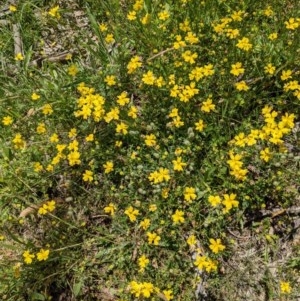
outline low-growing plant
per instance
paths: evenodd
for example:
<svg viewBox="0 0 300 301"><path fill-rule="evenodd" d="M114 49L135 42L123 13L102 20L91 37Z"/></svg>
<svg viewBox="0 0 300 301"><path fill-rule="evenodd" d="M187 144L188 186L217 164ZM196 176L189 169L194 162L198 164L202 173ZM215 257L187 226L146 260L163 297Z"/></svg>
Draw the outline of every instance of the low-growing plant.
<svg viewBox="0 0 300 301"><path fill-rule="evenodd" d="M297 298L297 274L299 249L291 243L297 239L297 216L299 212L299 109L300 91L299 76L300 8L296 1L198 1L194 0L162 1L46 1L20 0L17 4L8 6L7 22L1 32L0 54L2 64L0 94L0 190L1 220L0 235L2 256L0 294L3 300L243 300L292 300ZM20 52L14 54L16 27L17 23L22 44Z"/></svg>

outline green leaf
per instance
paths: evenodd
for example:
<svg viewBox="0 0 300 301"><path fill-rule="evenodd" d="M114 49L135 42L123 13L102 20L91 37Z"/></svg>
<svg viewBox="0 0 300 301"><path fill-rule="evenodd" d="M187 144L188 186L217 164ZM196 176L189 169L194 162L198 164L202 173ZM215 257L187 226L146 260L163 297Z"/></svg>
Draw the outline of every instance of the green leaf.
<svg viewBox="0 0 300 301"><path fill-rule="evenodd" d="M31 300L45 300L45 296L42 294L35 292L31 295Z"/></svg>
<svg viewBox="0 0 300 301"><path fill-rule="evenodd" d="M79 282L74 284L73 287L73 293L76 298L80 293L81 289L83 285L83 281L81 281Z"/></svg>

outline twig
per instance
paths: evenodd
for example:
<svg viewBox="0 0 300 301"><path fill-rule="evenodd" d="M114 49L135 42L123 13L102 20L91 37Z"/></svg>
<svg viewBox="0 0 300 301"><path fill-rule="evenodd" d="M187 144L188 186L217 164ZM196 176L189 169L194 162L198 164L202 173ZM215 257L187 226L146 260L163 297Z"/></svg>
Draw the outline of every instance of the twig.
<svg viewBox="0 0 300 301"><path fill-rule="evenodd" d="M167 49L162 51L147 59L147 61L153 60L155 58L159 56L161 56L166 53L170 51L174 50L174 48L169 48Z"/></svg>
<svg viewBox="0 0 300 301"><path fill-rule="evenodd" d="M72 54L72 52L66 51L62 52L57 54L42 58L39 58L35 60L30 63L31 66L41 66L44 61L47 62L63 62L67 60L67 56L70 54Z"/></svg>
<svg viewBox="0 0 300 301"><path fill-rule="evenodd" d="M19 26L17 24L13 24L12 27L13 31L14 47L14 51L15 55L19 54L19 53L23 54L22 45L22 41L20 33Z"/></svg>
<svg viewBox="0 0 300 301"><path fill-rule="evenodd" d="M261 218L269 217L273 218L277 216L285 214L293 215L299 215L300 213L300 207L290 207L292 208L284 209L279 209L267 211L262 212L262 214L263 214Z"/></svg>
<svg viewBox="0 0 300 301"><path fill-rule="evenodd" d="M237 235L228 228L226 228L229 233L236 238L240 240L243 240L251 238L251 236L246 236L242 237L244 236L239 236Z"/></svg>
<svg viewBox="0 0 300 301"><path fill-rule="evenodd" d="M290 207L292 208L284 209L280 209L268 210L260 211L261 215L257 217L255 217L245 222L244 226L249 226L252 222L257 221L255 222L263 220L265 218L269 217L274 218L278 216L286 214L289 215L293 216L300 215L300 207Z"/></svg>

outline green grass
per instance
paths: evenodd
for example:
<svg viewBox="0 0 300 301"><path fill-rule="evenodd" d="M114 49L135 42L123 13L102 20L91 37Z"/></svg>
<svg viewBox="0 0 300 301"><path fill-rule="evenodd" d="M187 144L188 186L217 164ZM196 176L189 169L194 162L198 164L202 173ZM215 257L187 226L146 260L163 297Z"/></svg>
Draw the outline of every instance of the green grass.
<svg viewBox="0 0 300 301"><path fill-rule="evenodd" d="M202 1L72 1L68 2L20 0L15 11L5 16L9 24L0 26L0 109L0 225L1 275L0 294L3 300L201 300L295 300L299 297L297 271L299 267L299 234L297 229L299 200L299 112L300 86L299 82L300 10L298 1ZM19 27L23 48L17 61L14 51L13 24Z"/></svg>

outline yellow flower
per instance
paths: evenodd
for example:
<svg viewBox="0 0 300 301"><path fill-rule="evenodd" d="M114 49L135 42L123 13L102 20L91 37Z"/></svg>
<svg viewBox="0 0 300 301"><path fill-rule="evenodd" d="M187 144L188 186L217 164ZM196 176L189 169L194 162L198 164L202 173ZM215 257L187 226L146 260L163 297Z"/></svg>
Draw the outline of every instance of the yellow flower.
<svg viewBox="0 0 300 301"><path fill-rule="evenodd" d="M113 34L107 34L105 38L106 43L111 44L115 42L115 40Z"/></svg>
<svg viewBox="0 0 300 301"><path fill-rule="evenodd" d="M174 214L172 215L172 219L174 224L183 223L185 219L184 218L184 212L180 210L176 210Z"/></svg>
<svg viewBox="0 0 300 301"><path fill-rule="evenodd" d="M166 11L159 12L158 14L158 18L163 21L168 19L170 16L169 12L165 10Z"/></svg>
<svg viewBox="0 0 300 301"><path fill-rule="evenodd" d="M12 117L8 116L4 116L6 117L3 117L2 121L3 125L7 126L12 124L13 122L13 121Z"/></svg>
<svg viewBox="0 0 300 301"><path fill-rule="evenodd" d="M113 75L107 75L104 80L107 84L108 86L112 86L116 85L116 77Z"/></svg>
<svg viewBox="0 0 300 301"><path fill-rule="evenodd" d="M129 218L131 222L132 222L136 221L137 217L138 213L139 215L139 210L135 209L131 206L127 208L124 212Z"/></svg>
<svg viewBox="0 0 300 301"><path fill-rule="evenodd" d="M127 15L127 19L130 21L132 21L136 19L136 11L130 11Z"/></svg>
<svg viewBox="0 0 300 301"><path fill-rule="evenodd" d="M272 75L275 73L276 67L275 67L270 63L268 64L266 64L268 65L264 67L265 74L266 73Z"/></svg>
<svg viewBox="0 0 300 301"><path fill-rule="evenodd" d="M124 106L130 102L130 100L127 95L127 92L123 91L120 95L117 96L117 102L120 106Z"/></svg>
<svg viewBox="0 0 300 301"><path fill-rule="evenodd" d="M190 235L187 239L187 243L190 247L194 247L196 245L197 241L196 237L194 236L196 235Z"/></svg>
<svg viewBox="0 0 300 301"><path fill-rule="evenodd" d="M151 223L150 219L146 218L140 222L139 226L144 230L148 229Z"/></svg>
<svg viewBox="0 0 300 301"><path fill-rule="evenodd" d="M149 71L146 72L148 73L144 73L142 78L142 82L148 85L153 85L155 82L156 78L153 73L153 72L149 70Z"/></svg>
<svg viewBox="0 0 300 301"><path fill-rule="evenodd" d="M204 126L204 122L201 118L199 121L195 123L196 129L196 130L201 132L202 131L203 131L205 124Z"/></svg>
<svg viewBox="0 0 300 301"><path fill-rule="evenodd" d="M22 138L21 134L19 133L17 133L12 141L14 145L15 148L18 149L23 148L25 146L25 142Z"/></svg>
<svg viewBox="0 0 300 301"><path fill-rule="evenodd" d="M166 84L165 83L165 82L162 76L160 76L160 77L156 79L155 83L157 87L161 87Z"/></svg>
<svg viewBox="0 0 300 301"><path fill-rule="evenodd" d="M208 198L209 203L214 207L215 207L219 204L221 203L221 198L218 196L216 196L210 195Z"/></svg>
<svg viewBox="0 0 300 301"><path fill-rule="evenodd" d="M35 172L39 172L43 170L43 167L40 162L35 162L34 165L34 170Z"/></svg>
<svg viewBox="0 0 300 301"><path fill-rule="evenodd" d="M278 38L278 34L276 33L272 33L267 37L271 40L276 40Z"/></svg>
<svg viewBox="0 0 300 301"><path fill-rule="evenodd" d="M295 30L295 29L299 27L300 23L300 22L296 21L296 19L295 18L291 18L287 21L283 23L285 24L287 29Z"/></svg>
<svg viewBox="0 0 300 301"><path fill-rule="evenodd" d="M237 83L236 82L235 86L238 91L245 91L249 90L249 86L247 85L245 81L241 81Z"/></svg>
<svg viewBox="0 0 300 301"><path fill-rule="evenodd" d="M161 195L165 200L169 195L169 189L167 188L163 188L161 194Z"/></svg>
<svg viewBox="0 0 300 301"><path fill-rule="evenodd" d="M252 48L252 44L250 43L248 38L244 37L241 39L237 41L239 42L235 45L239 48L243 50L248 51Z"/></svg>
<svg viewBox="0 0 300 301"><path fill-rule="evenodd" d="M53 212L55 210L56 206L56 202L53 200L51 200L46 203L47 205L47 209L49 212Z"/></svg>
<svg viewBox="0 0 300 301"><path fill-rule="evenodd" d="M207 100L203 102L201 108L200 108L202 112L210 113L208 112L215 110L215 104L212 103L212 99L208 98Z"/></svg>
<svg viewBox="0 0 300 301"><path fill-rule="evenodd" d="M38 214L43 215L47 214L49 212L47 211L48 207L47 204L43 204L38 210Z"/></svg>
<svg viewBox="0 0 300 301"><path fill-rule="evenodd" d="M177 159L176 160L172 160L173 166L174 171L183 171L183 166L184 168L187 164L183 162L182 163L182 159L181 157L177 157Z"/></svg>
<svg viewBox="0 0 300 301"><path fill-rule="evenodd" d="M78 67L74 64L73 64L69 66L68 69L68 74L74 77L79 71Z"/></svg>
<svg viewBox="0 0 300 301"><path fill-rule="evenodd" d="M82 178L83 178L83 181L88 182L92 182L93 180L93 172L89 170L85 170L85 171Z"/></svg>
<svg viewBox="0 0 300 301"><path fill-rule="evenodd" d="M115 146L119 148L122 146L123 142L119 140L118 140L116 141L115 142Z"/></svg>
<svg viewBox="0 0 300 301"><path fill-rule="evenodd" d="M179 26L180 30L185 31L183 32L187 32L191 30L190 24L189 20L185 19L184 22L180 23Z"/></svg>
<svg viewBox="0 0 300 301"><path fill-rule="evenodd" d="M108 123L109 123L113 120L118 120L119 118L119 112L120 114L119 108L115 107L113 108L108 112L107 113L104 117L104 120Z"/></svg>
<svg viewBox="0 0 300 301"><path fill-rule="evenodd" d="M217 263L215 261L208 258L206 261L205 266L206 273L207 272L216 271L217 269Z"/></svg>
<svg viewBox="0 0 300 301"><path fill-rule="evenodd" d="M208 262L208 258L205 256L201 256L197 255L195 259L194 264L198 269L202 271L203 270L206 268Z"/></svg>
<svg viewBox="0 0 300 301"><path fill-rule="evenodd" d="M174 297L173 298L173 294L172 290L163 290L163 294L166 300L169 301L173 299Z"/></svg>
<svg viewBox="0 0 300 301"><path fill-rule="evenodd" d="M238 29L234 29L228 28L226 31L226 36L230 38L231 39L233 39L237 37L237 35L238 37L240 33Z"/></svg>
<svg viewBox="0 0 300 301"><path fill-rule="evenodd" d="M233 143L235 143L235 145L243 147L246 145L246 138L244 133L242 133L244 132L240 133L234 137Z"/></svg>
<svg viewBox="0 0 300 301"><path fill-rule="evenodd" d="M116 207L113 203L109 203L109 205L105 207L104 208L104 212L111 215L112 216L114 216L115 215Z"/></svg>
<svg viewBox="0 0 300 301"><path fill-rule="evenodd" d="M133 9L136 11L138 11L142 9L143 8L143 4L144 0L136 0L136 1L133 6Z"/></svg>
<svg viewBox="0 0 300 301"><path fill-rule="evenodd" d="M209 272L218 270L217 269L217 265L214 261L210 259L206 256L201 256L197 255L196 257L196 261L195 259L194 264L198 269L202 271L204 270L209 273Z"/></svg>
<svg viewBox="0 0 300 301"><path fill-rule="evenodd" d="M122 123L117 124L116 128L116 132L125 135L128 133L128 127L124 122L120 122Z"/></svg>
<svg viewBox="0 0 300 301"><path fill-rule="evenodd" d="M58 144L57 143L56 148L59 153L62 153L65 148L66 150L67 145L65 144Z"/></svg>
<svg viewBox="0 0 300 301"><path fill-rule="evenodd" d="M266 9L265 9L263 13L264 13L265 16L269 17L273 15L274 13L274 11L273 11L271 6L269 4Z"/></svg>
<svg viewBox="0 0 300 301"><path fill-rule="evenodd" d="M131 106L129 110L127 115L132 118L135 119L137 118L137 114L138 110L137 107L133 106Z"/></svg>
<svg viewBox="0 0 300 301"><path fill-rule="evenodd" d="M182 57L184 60L186 62L190 64L194 64L196 61L194 60L198 57L197 53L193 53L189 50L185 51L183 54L182 52Z"/></svg>
<svg viewBox="0 0 300 301"><path fill-rule="evenodd" d="M289 294L291 291L291 287L289 282L281 281L280 284L280 289L281 293L285 294Z"/></svg>
<svg viewBox="0 0 300 301"><path fill-rule="evenodd" d="M58 5L50 9L48 13L51 17L59 19L60 18L59 7Z"/></svg>
<svg viewBox="0 0 300 301"><path fill-rule="evenodd" d="M242 67L242 63L241 62L237 62L237 63L231 65L231 69L230 73L236 76L240 76L239 75L244 73L245 69Z"/></svg>
<svg viewBox="0 0 300 301"><path fill-rule="evenodd" d="M176 151L173 153L177 156L179 156L183 153L185 153L185 152L182 148L178 147L174 150ZM173 138L172 136L171 138Z"/></svg>
<svg viewBox="0 0 300 301"><path fill-rule="evenodd" d="M148 258L144 255L143 255L139 257L138 260L138 264L140 268L140 271L143 272L146 267L149 263L150 262Z"/></svg>
<svg viewBox="0 0 300 301"><path fill-rule="evenodd" d="M53 111L51 104L45 104L42 109L43 114L46 115L50 115L54 112Z"/></svg>
<svg viewBox="0 0 300 301"><path fill-rule="evenodd" d="M88 142L90 142L94 141L94 134L88 134L90 135L86 136L85 140Z"/></svg>
<svg viewBox="0 0 300 301"><path fill-rule="evenodd" d="M73 54L70 53L66 54L65 60L66 59L67 60L71 60L72 59L72 55Z"/></svg>
<svg viewBox="0 0 300 301"><path fill-rule="evenodd" d="M157 209L157 205L155 204L150 204L149 209L150 212L155 212Z"/></svg>
<svg viewBox="0 0 300 301"><path fill-rule="evenodd" d="M158 245L160 240L161 240L161 237L154 232L147 232L148 242L149 244Z"/></svg>
<svg viewBox="0 0 300 301"><path fill-rule="evenodd" d="M240 20L241 22L243 18L241 17L243 16L245 12L240 10L238 11L233 11L233 13L229 16L233 19L232 20L240 22Z"/></svg>
<svg viewBox="0 0 300 301"><path fill-rule="evenodd" d="M213 68L215 67L211 64L206 64L208 65L204 65L203 68L203 75L206 76L212 76L215 72Z"/></svg>
<svg viewBox="0 0 300 301"><path fill-rule="evenodd" d="M281 78L282 81L284 81L288 79L292 78L292 70L283 70L280 78Z"/></svg>
<svg viewBox="0 0 300 301"><path fill-rule="evenodd" d="M141 23L144 25L148 24L150 22L151 16L148 12L141 20Z"/></svg>
<svg viewBox="0 0 300 301"><path fill-rule="evenodd" d="M141 58L138 56L134 56L134 58L133 56L127 65L128 74L131 74L135 72L136 70L137 69L141 67L142 65Z"/></svg>
<svg viewBox="0 0 300 301"><path fill-rule="evenodd" d="M222 204L226 207L223 210L224 213L228 213L232 208L233 207L238 207L239 202L236 199L236 194L229 194L231 195L225 194L224 197L224 201L223 199Z"/></svg>
<svg viewBox="0 0 300 301"><path fill-rule="evenodd" d="M177 108L173 108L169 114L168 117L175 118L173 117L178 117L179 116L178 113L178 109Z"/></svg>
<svg viewBox="0 0 300 301"><path fill-rule="evenodd" d="M36 131L38 134L42 134L46 132L46 127L44 123L39 123L36 129Z"/></svg>
<svg viewBox="0 0 300 301"><path fill-rule="evenodd" d="M54 169L53 165L49 164L48 164L46 168L47 171L52 172Z"/></svg>
<svg viewBox="0 0 300 301"><path fill-rule="evenodd" d="M38 95L38 94L34 92L33 94L32 92L31 99L35 101L36 100L40 99L40 95Z"/></svg>
<svg viewBox="0 0 300 301"><path fill-rule="evenodd" d="M78 165L81 163L80 157L80 153L77 151L73 151L69 153L67 157L69 162L70 167L71 166Z"/></svg>
<svg viewBox="0 0 300 301"><path fill-rule="evenodd" d="M15 57L16 62L17 61L21 61L24 60L24 56L20 53L17 53Z"/></svg>
<svg viewBox="0 0 300 301"><path fill-rule="evenodd" d="M185 37L185 41L186 41L191 44L196 44L199 40L196 36L196 34L192 32L188 32L186 36Z"/></svg>
<svg viewBox="0 0 300 301"><path fill-rule="evenodd" d="M190 203L194 200L195 200L197 196L196 193L196 189L192 187L186 187L184 191L184 197L185 201L186 201Z"/></svg>
<svg viewBox="0 0 300 301"><path fill-rule="evenodd" d="M153 292L154 292L155 288L153 284L148 282L139 283L135 281L131 281L130 284L130 292L133 294L138 298L142 296L142 297L149 298Z"/></svg>
<svg viewBox="0 0 300 301"><path fill-rule="evenodd" d="M17 7L13 5L10 5L9 8L10 11L13 12L17 11Z"/></svg>
<svg viewBox="0 0 300 301"><path fill-rule="evenodd" d="M155 184L160 183L164 181L169 181L170 179L169 170L164 168L159 168L159 170L157 171L152 172L148 177L149 180Z"/></svg>
<svg viewBox="0 0 300 301"><path fill-rule="evenodd" d="M40 249L40 251L36 254L38 261L44 261L42 260L46 261L48 259L49 253L50 251L48 250Z"/></svg>
<svg viewBox="0 0 300 301"><path fill-rule="evenodd" d="M150 147L155 146L156 144L156 136L153 134L149 134L151 135L146 135L144 140L146 145Z"/></svg>
<svg viewBox="0 0 300 301"><path fill-rule="evenodd" d="M268 162L270 158L270 151L268 147L266 148L261 151L260 152L260 158L266 162Z"/></svg>
<svg viewBox="0 0 300 301"><path fill-rule="evenodd" d="M34 257L35 259L35 255L30 253L27 249L23 254L24 260L25 263L27 264L31 264L33 260Z"/></svg>
<svg viewBox="0 0 300 301"><path fill-rule="evenodd" d="M102 23L100 25L99 23L99 28L101 32L104 32L108 30L108 28L106 24Z"/></svg>
<svg viewBox="0 0 300 301"><path fill-rule="evenodd" d="M224 244L223 246L220 239L209 239L210 244L209 247L212 251L212 252L216 254L225 249L225 248Z"/></svg>
<svg viewBox="0 0 300 301"><path fill-rule="evenodd" d="M104 170L105 168L104 172L106 173L109 173L113 171L114 169L114 165L112 161L108 161L104 164L103 163Z"/></svg>
<svg viewBox="0 0 300 301"><path fill-rule="evenodd" d="M300 90L300 86L298 81L296 80L292 81L290 81L284 85L284 91L286 91L286 92L290 90L294 91L295 90Z"/></svg>
<svg viewBox="0 0 300 301"><path fill-rule="evenodd" d="M178 48L184 47L186 46L186 42L181 39L183 38L179 35L176 35L176 40L173 44L173 48L176 49L180 49Z"/></svg>

